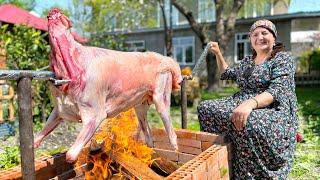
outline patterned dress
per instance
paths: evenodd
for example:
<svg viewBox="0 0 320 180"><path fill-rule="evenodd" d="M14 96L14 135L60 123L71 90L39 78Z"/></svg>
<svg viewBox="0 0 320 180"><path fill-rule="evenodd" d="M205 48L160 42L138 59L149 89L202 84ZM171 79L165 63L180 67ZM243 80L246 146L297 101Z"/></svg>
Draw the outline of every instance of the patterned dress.
<svg viewBox="0 0 320 180"><path fill-rule="evenodd" d="M294 80L295 68L295 64L293 59L289 53L285 52L278 52L275 57L259 65L255 65L251 55L246 57L236 66L228 69L221 75L221 80L232 79L238 84L240 91L229 97L216 100L209 100L201 102L198 108L198 112L201 129L203 131L214 133L224 134L231 140L234 145L233 166L233 178L238 179L286 179L289 172L292 167L296 141L295 138L298 126L297 105L297 99L295 93L295 84ZM265 108L255 109L249 115L245 128L241 131L237 131L230 119L233 110L244 101L263 92L268 92L274 97L274 102Z"/></svg>

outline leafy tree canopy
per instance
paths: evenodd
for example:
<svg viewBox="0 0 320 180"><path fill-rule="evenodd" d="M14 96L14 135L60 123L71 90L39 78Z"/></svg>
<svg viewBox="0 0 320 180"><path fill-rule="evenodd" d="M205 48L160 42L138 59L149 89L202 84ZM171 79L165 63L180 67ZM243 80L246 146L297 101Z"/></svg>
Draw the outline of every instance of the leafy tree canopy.
<svg viewBox="0 0 320 180"><path fill-rule="evenodd" d="M48 66L49 62L48 58L49 54L49 45L46 39L46 33L43 33L39 30L25 26L21 25L17 25L13 26L7 24L0 27L0 48L5 50L6 58L8 69L31 70L38 70L44 67ZM33 88L32 92L33 104L33 111L34 121L45 120L50 111L50 101L49 96L48 89L45 82L33 81ZM15 87L16 83L12 81L11 84Z"/></svg>
<svg viewBox="0 0 320 180"><path fill-rule="evenodd" d="M35 4L35 0L26 0L28 1L22 0L0 0L0 4L3 4L8 3L13 4L19 7L30 11L31 10L34 8Z"/></svg>

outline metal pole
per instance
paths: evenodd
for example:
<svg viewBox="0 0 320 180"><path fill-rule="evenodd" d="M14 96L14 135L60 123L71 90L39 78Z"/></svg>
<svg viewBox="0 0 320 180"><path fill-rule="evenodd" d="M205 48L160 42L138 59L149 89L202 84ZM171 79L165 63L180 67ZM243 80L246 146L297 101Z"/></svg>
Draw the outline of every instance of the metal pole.
<svg viewBox="0 0 320 180"><path fill-rule="evenodd" d="M181 86L181 118L182 116L181 127L183 129L187 129L187 99L186 86L187 80L184 76Z"/></svg>
<svg viewBox="0 0 320 180"><path fill-rule="evenodd" d="M20 144L21 164L22 178L26 180L34 180L36 179L35 172L34 157L33 138L33 128L32 111L31 107L32 107L31 101L32 103L31 92L31 79L27 77L23 77L18 80L18 93L19 115L19 126L20 140Z"/></svg>

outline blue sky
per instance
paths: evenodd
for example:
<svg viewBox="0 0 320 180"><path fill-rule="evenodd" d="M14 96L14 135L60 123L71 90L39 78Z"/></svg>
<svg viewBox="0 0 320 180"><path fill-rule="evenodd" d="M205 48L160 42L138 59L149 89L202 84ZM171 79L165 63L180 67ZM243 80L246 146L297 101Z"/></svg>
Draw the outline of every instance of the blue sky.
<svg viewBox="0 0 320 180"><path fill-rule="evenodd" d="M36 0L36 5L34 9L34 11L40 15L41 15L43 11L49 8L55 7L58 6L63 8L67 8L71 7L72 3L72 0L57 0L59 1L55 0Z"/></svg>
<svg viewBox="0 0 320 180"><path fill-rule="evenodd" d="M320 11L320 1L318 0L291 0L290 6L289 9L289 13L299 12L304 11L304 12L313 11Z"/></svg>

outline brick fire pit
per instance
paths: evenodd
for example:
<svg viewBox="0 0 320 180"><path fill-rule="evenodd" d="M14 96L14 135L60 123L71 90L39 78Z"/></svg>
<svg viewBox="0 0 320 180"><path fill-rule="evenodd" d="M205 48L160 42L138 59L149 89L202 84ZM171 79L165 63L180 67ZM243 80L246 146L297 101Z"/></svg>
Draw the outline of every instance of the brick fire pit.
<svg viewBox="0 0 320 180"><path fill-rule="evenodd" d="M226 143L223 136L201 132L185 130L176 130L176 132L178 139L179 152L175 152L170 145L168 137L163 129L153 129L154 149L159 155L182 166L174 172L164 179L173 180L178 179L203 180L210 179L230 179L231 163L230 164L231 156L231 147L229 143ZM71 178L78 179L84 179L83 171L86 165L74 168L73 164L66 163L65 158L65 153L61 153L51 156L45 156L35 160L36 175L37 179L67 179ZM0 179L21 179L22 177L20 165L8 170L0 171Z"/></svg>

